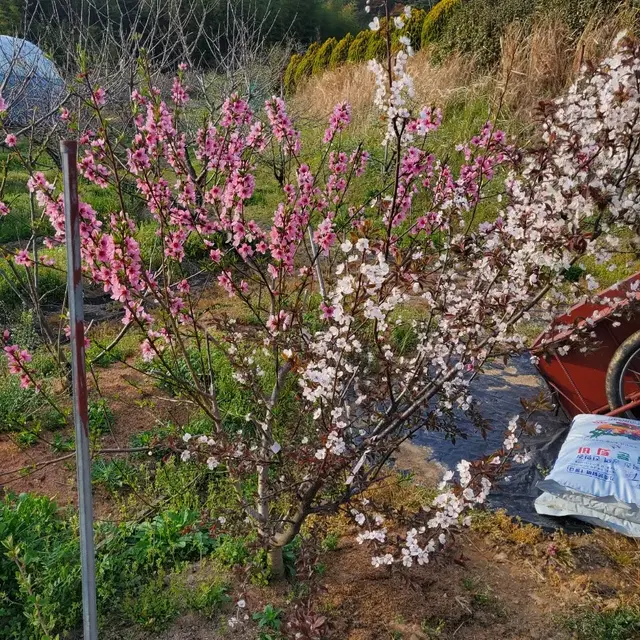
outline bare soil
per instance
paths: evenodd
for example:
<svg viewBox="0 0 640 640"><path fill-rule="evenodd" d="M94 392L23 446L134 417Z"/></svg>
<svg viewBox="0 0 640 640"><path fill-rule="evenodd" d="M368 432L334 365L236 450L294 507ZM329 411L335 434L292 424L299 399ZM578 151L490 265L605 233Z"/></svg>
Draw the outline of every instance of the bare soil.
<svg viewBox="0 0 640 640"><path fill-rule="evenodd" d="M640 543L603 531L585 535L547 534L534 527L514 525L507 516L487 516L432 564L393 574L371 566L369 550L355 542L354 531L344 530L337 550L324 554L321 588L311 599L312 609L330 619L332 640L422 640L436 638L462 640L492 640L497 637L512 640L571 640L562 620L583 610L608 611L619 606L640 605ZM151 428L159 420L187 421L190 409L155 390L142 389L140 376L124 365L97 370L97 381L92 382L92 393L100 392L108 399L115 418L112 432L101 439L101 448L127 447L131 434ZM154 635L135 629L115 630L105 636L109 640L256 640L260 635L252 620L233 630L226 629L230 610L215 621L193 613L181 617L167 631ZM56 498L60 504L75 504L75 470L72 456L62 464L53 464L42 469L0 484L2 490L39 492ZM396 468L413 472L413 482L432 487L442 475L442 467L430 461L428 448L405 444L395 459ZM21 451L6 434L0 436L0 469L8 470L59 457L45 441ZM252 588L250 593L232 593L234 598L246 597L249 612L259 611L268 602L290 611L288 584L272 587ZM107 493L96 491L96 511L99 518L109 518L113 506ZM42 434L46 441L54 435Z"/></svg>
<svg viewBox="0 0 640 640"><path fill-rule="evenodd" d="M180 425L188 419L189 407L158 390L144 387L145 377L125 364L116 363L106 368L95 368L88 381L91 399L108 398L108 405L114 416L111 432L99 438L96 449L125 449L129 447L131 435L150 429L160 422L172 421ZM0 469L3 473L23 469L22 473L0 475L0 492L38 492L54 498L61 506L77 504L75 460L73 454L55 453L50 444L57 434L67 437L73 436L73 427L68 427L55 433L45 432L39 434L39 440L33 447L21 448L16 444L12 434L0 434ZM108 518L113 505L108 493L97 489L94 496L94 507L97 518ZM35 471L33 465L47 465ZM67 457L60 463L52 462Z"/></svg>

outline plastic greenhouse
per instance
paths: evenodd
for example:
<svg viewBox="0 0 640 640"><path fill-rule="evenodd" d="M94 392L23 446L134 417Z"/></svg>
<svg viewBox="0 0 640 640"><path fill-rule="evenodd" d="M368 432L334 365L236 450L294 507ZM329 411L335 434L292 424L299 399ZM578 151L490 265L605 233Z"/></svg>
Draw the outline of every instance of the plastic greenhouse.
<svg viewBox="0 0 640 640"><path fill-rule="evenodd" d="M23 39L7 36L0 36L0 93L8 105L8 124L15 126L24 125L33 120L39 120L57 108L64 94L64 82L56 67L36 45Z"/></svg>

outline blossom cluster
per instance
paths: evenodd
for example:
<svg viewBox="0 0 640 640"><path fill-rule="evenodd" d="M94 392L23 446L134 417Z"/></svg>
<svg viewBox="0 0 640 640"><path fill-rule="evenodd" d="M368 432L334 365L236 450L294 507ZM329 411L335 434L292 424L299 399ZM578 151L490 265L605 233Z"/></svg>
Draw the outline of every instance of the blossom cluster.
<svg viewBox="0 0 640 640"><path fill-rule="evenodd" d="M7 365L9 373L20 378L20 386L25 389L32 388L37 388L36 375L28 365L32 362L33 357L29 351L21 348L15 344L11 344L11 334L7 329L2 333L1 342L4 343L3 351L7 360Z"/></svg>

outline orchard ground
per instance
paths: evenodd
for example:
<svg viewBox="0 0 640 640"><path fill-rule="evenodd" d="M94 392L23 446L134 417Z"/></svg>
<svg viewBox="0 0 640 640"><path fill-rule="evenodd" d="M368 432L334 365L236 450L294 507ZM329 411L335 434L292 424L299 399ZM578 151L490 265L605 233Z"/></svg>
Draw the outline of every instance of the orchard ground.
<svg viewBox="0 0 640 640"><path fill-rule="evenodd" d="M531 525L516 522L502 512L478 511L471 529L457 539L451 549L426 567L416 567L404 576L371 567L368 549L357 544L353 524L337 516L330 522L331 544L325 546L318 563L319 588L313 596L314 607L331 621L331 639L352 640L458 638L470 640L515 639L636 638L640 632L640 545L634 541L602 530L580 535L549 533ZM151 424L188 423L190 409L160 394L156 388L143 388L144 378L120 362L94 369L93 394L97 383L103 395L113 399L109 405L113 415L111 430L100 438L102 447L124 447ZM256 638L258 633L252 620L240 629L225 630L225 613L214 619L194 612L184 612L163 632L119 627L117 617L109 640L216 640ZM398 453L394 466L401 474L391 472L378 491L400 503L408 500L415 491L432 491L441 478L443 467L431 459L429 449L408 443ZM60 505L76 504L75 470L72 458L65 464L52 465L3 485L4 491L41 493L55 498ZM509 367L498 375L481 377L487 388L478 394L490 412L498 400L500 413L517 410L519 393L525 387L535 393L542 380ZM9 470L54 457L47 442L58 436L69 437L71 432L42 433L42 442L22 450L8 433L0 435L0 468ZM270 604L284 611L291 605L291 584L250 587L245 596L248 611L252 614ZM233 572L204 559L164 578L166 583L192 584L215 577L233 583ZM95 482L96 519L103 520L119 519L122 507L107 483ZM555 423L554 415L540 415L543 422Z"/></svg>

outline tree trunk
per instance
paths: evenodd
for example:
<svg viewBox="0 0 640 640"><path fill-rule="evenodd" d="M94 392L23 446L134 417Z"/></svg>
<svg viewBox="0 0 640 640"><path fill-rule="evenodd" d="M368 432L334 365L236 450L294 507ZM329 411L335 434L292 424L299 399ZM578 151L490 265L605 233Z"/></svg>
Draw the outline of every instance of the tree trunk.
<svg viewBox="0 0 640 640"><path fill-rule="evenodd" d="M283 555L283 547L275 547L270 549L269 555L271 574L275 581L279 581L285 579L285 571Z"/></svg>

